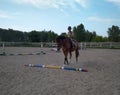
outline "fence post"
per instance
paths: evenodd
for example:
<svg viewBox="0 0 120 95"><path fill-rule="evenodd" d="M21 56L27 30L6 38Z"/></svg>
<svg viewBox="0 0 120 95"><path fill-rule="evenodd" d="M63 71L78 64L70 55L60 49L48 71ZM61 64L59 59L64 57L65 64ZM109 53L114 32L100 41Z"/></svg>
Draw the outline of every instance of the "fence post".
<svg viewBox="0 0 120 95"><path fill-rule="evenodd" d="M5 43L3 41L3 46L2 44L3 50L3 54L5 54Z"/></svg>
<svg viewBox="0 0 120 95"><path fill-rule="evenodd" d="M41 48L43 48L43 42L41 42Z"/></svg>
<svg viewBox="0 0 120 95"><path fill-rule="evenodd" d="M112 48L112 42L110 42L110 48Z"/></svg>
<svg viewBox="0 0 120 95"><path fill-rule="evenodd" d="M82 42L80 43L81 49L82 51L83 48L83 43Z"/></svg>
<svg viewBox="0 0 120 95"><path fill-rule="evenodd" d="M102 48L102 43L100 43L100 48Z"/></svg>
<svg viewBox="0 0 120 95"><path fill-rule="evenodd" d="M92 47L92 43L90 41L90 49Z"/></svg>
<svg viewBox="0 0 120 95"><path fill-rule="evenodd" d="M84 44L84 49L86 49L86 41Z"/></svg>
<svg viewBox="0 0 120 95"><path fill-rule="evenodd" d="M51 46L53 49L54 45L53 41L52 40Z"/></svg>

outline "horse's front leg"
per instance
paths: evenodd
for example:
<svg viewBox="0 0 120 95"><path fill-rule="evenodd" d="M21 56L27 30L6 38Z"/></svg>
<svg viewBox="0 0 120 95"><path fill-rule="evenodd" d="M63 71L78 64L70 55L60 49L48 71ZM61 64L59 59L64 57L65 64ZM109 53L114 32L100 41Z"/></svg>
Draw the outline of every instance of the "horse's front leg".
<svg viewBox="0 0 120 95"><path fill-rule="evenodd" d="M68 52L64 52L65 57L64 60L64 64L69 64L67 57L68 56Z"/></svg>
<svg viewBox="0 0 120 95"><path fill-rule="evenodd" d="M64 63L65 64L69 64L68 60L65 56Z"/></svg>
<svg viewBox="0 0 120 95"><path fill-rule="evenodd" d="M72 54L73 53L69 52L70 55L69 60L70 58L69 63L71 63L71 60Z"/></svg>

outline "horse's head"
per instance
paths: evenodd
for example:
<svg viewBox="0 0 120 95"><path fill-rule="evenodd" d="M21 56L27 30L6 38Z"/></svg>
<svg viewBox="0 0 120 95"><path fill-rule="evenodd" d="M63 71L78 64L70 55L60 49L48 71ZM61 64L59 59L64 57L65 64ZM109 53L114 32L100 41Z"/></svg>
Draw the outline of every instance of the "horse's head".
<svg viewBox="0 0 120 95"><path fill-rule="evenodd" d="M67 38L64 36L59 36L56 38L57 48L60 49L63 43L63 40Z"/></svg>

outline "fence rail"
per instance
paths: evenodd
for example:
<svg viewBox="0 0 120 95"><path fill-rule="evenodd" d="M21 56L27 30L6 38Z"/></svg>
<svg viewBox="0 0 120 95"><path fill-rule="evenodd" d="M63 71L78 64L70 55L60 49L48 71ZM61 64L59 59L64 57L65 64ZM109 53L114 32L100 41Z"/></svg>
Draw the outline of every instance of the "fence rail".
<svg viewBox="0 0 120 95"><path fill-rule="evenodd" d="M56 43L52 42L41 42L37 43L23 42L0 42L0 47L15 46L19 46L34 47L56 47L57 46ZM80 50L81 49L92 48L119 48L120 50L120 42L83 42L79 43Z"/></svg>
<svg viewBox="0 0 120 95"><path fill-rule="evenodd" d="M120 48L120 42L85 42L85 44L84 42L82 46L86 47L87 48Z"/></svg>

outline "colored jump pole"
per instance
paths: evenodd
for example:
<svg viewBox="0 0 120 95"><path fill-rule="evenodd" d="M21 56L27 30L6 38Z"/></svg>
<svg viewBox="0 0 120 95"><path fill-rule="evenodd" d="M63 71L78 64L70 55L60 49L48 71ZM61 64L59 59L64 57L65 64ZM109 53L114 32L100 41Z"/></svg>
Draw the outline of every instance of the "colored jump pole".
<svg viewBox="0 0 120 95"><path fill-rule="evenodd" d="M6 53L4 52L0 54L0 55L9 56L15 56L19 55L23 56L28 55L40 55L47 54L43 51L36 53L15 53L17 54L13 53Z"/></svg>
<svg viewBox="0 0 120 95"><path fill-rule="evenodd" d="M38 67L43 68L56 69L69 70L74 71L87 72L88 72L88 70L81 68L75 68L63 66L58 66L46 65L34 64L28 64L23 66L30 67Z"/></svg>

